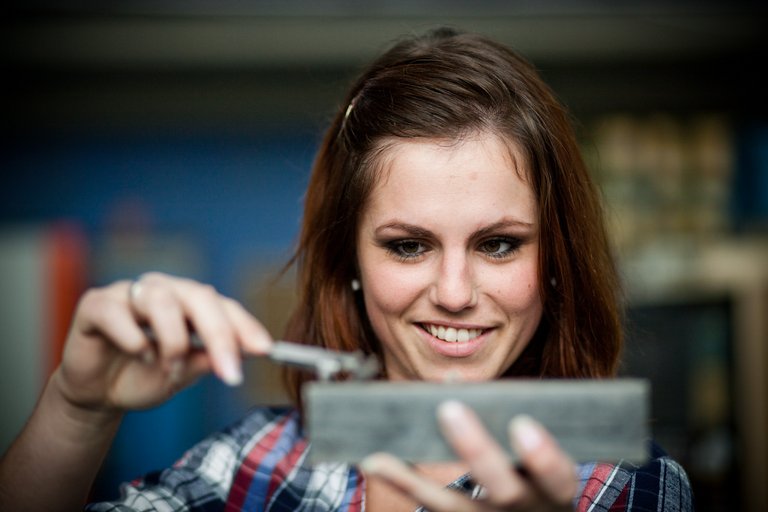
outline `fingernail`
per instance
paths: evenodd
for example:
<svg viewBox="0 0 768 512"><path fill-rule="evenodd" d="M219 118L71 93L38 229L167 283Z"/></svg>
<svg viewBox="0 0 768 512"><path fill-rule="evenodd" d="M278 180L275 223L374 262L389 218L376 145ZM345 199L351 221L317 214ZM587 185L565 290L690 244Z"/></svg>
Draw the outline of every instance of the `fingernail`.
<svg viewBox="0 0 768 512"><path fill-rule="evenodd" d="M151 346L141 352L140 356L144 364L150 365L154 364L156 360L156 356L155 351Z"/></svg>
<svg viewBox="0 0 768 512"><path fill-rule="evenodd" d="M542 444L543 438L540 424L529 416L525 415L519 415L512 419L509 425L510 436L515 444L516 449L527 452L537 450Z"/></svg>
<svg viewBox="0 0 768 512"><path fill-rule="evenodd" d="M176 383L180 381L183 373L184 367L184 360L180 358L170 361L169 366L169 378L172 383Z"/></svg>
<svg viewBox="0 0 768 512"><path fill-rule="evenodd" d="M359 463L358 468L365 473L369 475L376 475L385 477L389 475L396 474L402 475L411 472L410 467L403 461L386 452L376 452L367 456Z"/></svg>
<svg viewBox="0 0 768 512"><path fill-rule="evenodd" d="M228 386L237 386L241 384L243 380L243 376L241 367L238 361L232 356L224 356L221 361L221 371L222 373L221 378Z"/></svg>
<svg viewBox="0 0 768 512"><path fill-rule="evenodd" d="M257 340L256 346L257 345L260 351L266 354L271 350L273 346L273 342L270 338L266 337L260 337L255 339Z"/></svg>
<svg viewBox="0 0 768 512"><path fill-rule="evenodd" d="M468 429L467 415L465 406L460 402L453 400L442 402L438 407L437 412L438 419L443 427L451 431L452 435L459 436L464 435Z"/></svg>
<svg viewBox="0 0 768 512"><path fill-rule="evenodd" d="M370 475L377 474L380 466L378 459L375 455L369 455L362 460L359 464L359 468L361 471Z"/></svg>

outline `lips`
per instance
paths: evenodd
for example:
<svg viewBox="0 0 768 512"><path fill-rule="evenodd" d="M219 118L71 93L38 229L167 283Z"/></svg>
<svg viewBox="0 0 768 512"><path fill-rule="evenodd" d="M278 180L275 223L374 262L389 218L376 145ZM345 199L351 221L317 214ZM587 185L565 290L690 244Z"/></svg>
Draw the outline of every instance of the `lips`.
<svg viewBox="0 0 768 512"><path fill-rule="evenodd" d="M435 353L447 358L466 358L479 352L488 342L489 334L494 328L487 328L452 325L444 325L433 323L423 323L419 325L424 333L427 344Z"/></svg>
<svg viewBox="0 0 768 512"><path fill-rule="evenodd" d="M443 341L451 343L466 343L480 336L485 330L478 328L459 328L435 324L422 324L422 328L433 336Z"/></svg>

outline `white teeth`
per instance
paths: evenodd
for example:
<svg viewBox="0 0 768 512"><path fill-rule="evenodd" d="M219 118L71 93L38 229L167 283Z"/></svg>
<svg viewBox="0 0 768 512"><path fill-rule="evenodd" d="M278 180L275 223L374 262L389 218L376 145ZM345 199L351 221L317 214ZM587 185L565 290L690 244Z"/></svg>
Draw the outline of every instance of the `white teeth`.
<svg viewBox="0 0 768 512"><path fill-rule="evenodd" d="M435 337L447 342L466 342L477 337L482 333L482 329L457 329L452 327L438 326L430 324L425 326L428 331Z"/></svg>

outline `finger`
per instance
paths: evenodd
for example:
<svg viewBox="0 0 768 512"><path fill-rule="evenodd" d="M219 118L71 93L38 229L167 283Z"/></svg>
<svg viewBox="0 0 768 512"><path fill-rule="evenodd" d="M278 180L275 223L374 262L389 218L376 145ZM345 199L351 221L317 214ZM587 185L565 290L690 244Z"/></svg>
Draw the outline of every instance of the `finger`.
<svg viewBox="0 0 768 512"><path fill-rule="evenodd" d="M160 404L191 384L202 375L210 371L210 364L206 352L199 351L189 353L187 357L173 360L162 368L157 368L161 361L157 361L151 365L144 364L127 366L125 371L121 372L119 379L113 382L108 392L107 402L113 407L124 409L143 409Z"/></svg>
<svg viewBox="0 0 768 512"><path fill-rule="evenodd" d="M571 503L576 494L578 486L575 464L569 456L561 450L557 442L547 431L543 426L528 416L521 415L514 418L509 425L509 432L511 444L520 457L522 465L527 469L530 478L541 492L556 504L566 505Z"/></svg>
<svg viewBox="0 0 768 512"><path fill-rule="evenodd" d="M133 311L142 321L151 327L158 354L166 365L185 356L189 349L189 334L183 309L168 280L156 278L143 278L139 283L138 287L134 284L129 291L129 300Z"/></svg>
<svg viewBox="0 0 768 512"><path fill-rule="evenodd" d="M178 360L191 351L189 324L203 342L214 372L227 384L236 385L243 381L240 365L239 350L230 321L222 306L223 297L218 294L213 287L191 280L158 273L147 273L139 280L140 288L132 288L129 299L136 314L141 320L148 322L153 329L162 356L168 365L180 366Z"/></svg>
<svg viewBox="0 0 768 512"><path fill-rule="evenodd" d="M421 505L433 512L449 511L454 512L472 512L477 509L476 504L466 497L418 474L414 469L392 455L384 453L377 453L366 457L359 466L366 476L380 478L400 492L408 496Z"/></svg>
<svg viewBox="0 0 768 512"><path fill-rule="evenodd" d="M235 331L223 306L223 298L211 285L204 285L190 280L186 280L177 287L177 292L182 299L181 303L187 317L198 335L204 344L212 365L213 371L228 385L239 385L243 379L239 346L235 335Z"/></svg>
<svg viewBox="0 0 768 512"><path fill-rule="evenodd" d="M186 358L174 360L170 368L169 377L172 387L172 392L185 388L204 375L211 371L211 360L205 352L199 351L197 352L191 352Z"/></svg>
<svg viewBox="0 0 768 512"><path fill-rule="evenodd" d="M78 331L86 336L97 333L109 340L110 344L122 352L133 354L138 354L150 348L150 341L137 324L133 315L125 305L124 299L130 282L121 281L107 287L92 289L86 292L79 302L73 323L73 330Z"/></svg>
<svg viewBox="0 0 768 512"><path fill-rule="evenodd" d="M259 355L264 355L268 353L272 345L272 339L269 333L263 325L259 322L238 302L229 298L225 298L223 304L226 312L236 333L237 338L243 351L250 354Z"/></svg>
<svg viewBox="0 0 768 512"><path fill-rule="evenodd" d="M521 475L514 469L506 452L490 434L477 416L471 409L456 401L448 401L441 404L438 409L438 419L443 434L458 456L470 465L474 479L485 487L490 503L512 505L519 504L530 498L531 490Z"/></svg>

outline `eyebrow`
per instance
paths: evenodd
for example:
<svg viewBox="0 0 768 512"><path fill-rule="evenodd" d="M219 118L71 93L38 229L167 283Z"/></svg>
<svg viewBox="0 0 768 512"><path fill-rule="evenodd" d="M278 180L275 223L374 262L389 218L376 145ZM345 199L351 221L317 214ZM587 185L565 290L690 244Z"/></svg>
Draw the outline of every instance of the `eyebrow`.
<svg viewBox="0 0 768 512"><path fill-rule="evenodd" d="M533 223L524 222L516 219L503 219L499 221L479 229L472 234L472 238L479 238L507 228L522 228L528 230L533 229L534 225ZM414 237L421 238L433 237L433 233L429 230L419 226L407 223L394 221L380 226L374 230L374 234L378 235L382 232L390 229L403 231Z"/></svg>

